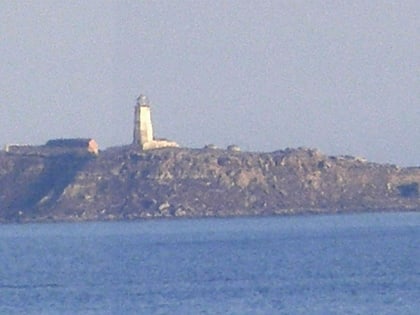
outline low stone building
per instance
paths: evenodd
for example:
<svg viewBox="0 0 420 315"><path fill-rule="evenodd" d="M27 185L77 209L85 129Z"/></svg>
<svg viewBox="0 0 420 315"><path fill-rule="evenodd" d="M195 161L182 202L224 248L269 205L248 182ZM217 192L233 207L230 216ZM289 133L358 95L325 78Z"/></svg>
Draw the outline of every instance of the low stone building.
<svg viewBox="0 0 420 315"><path fill-rule="evenodd" d="M10 154L30 155L47 156L51 156L70 153L81 154L86 154L99 155L99 147L95 140L90 138L71 138L69 139L54 139L50 140L44 145L29 145L9 144L5 146L4 151Z"/></svg>
<svg viewBox="0 0 420 315"><path fill-rule="evenodd" d="M81 149L96 155L99 153L99 147L97 143L94 139L88 138L71 138L69 139L53 139L48 141L45 146L51 148L74 149Z"/></svg>

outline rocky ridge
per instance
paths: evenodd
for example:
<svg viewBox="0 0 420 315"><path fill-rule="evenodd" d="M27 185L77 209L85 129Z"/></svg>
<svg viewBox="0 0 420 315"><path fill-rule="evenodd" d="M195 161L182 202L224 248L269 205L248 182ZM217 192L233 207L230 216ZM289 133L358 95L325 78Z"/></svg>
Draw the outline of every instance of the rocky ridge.
<svg viewBox="0 0 420 315"><path fill-rule="evenodd" d="M181 217L236 216L367 211L390 211L397 210L420 211L420 168L400 168L396 166L371 163L358 158L326 156L317 150L303 148L282 150L268 153L239 152L235 150L170 148L142 151L134 146L123 146L103 150L97 157L93 155L67 152L60 154L12 154L0 151L0 222L62 221L115 220L166 217Z"/></svg>

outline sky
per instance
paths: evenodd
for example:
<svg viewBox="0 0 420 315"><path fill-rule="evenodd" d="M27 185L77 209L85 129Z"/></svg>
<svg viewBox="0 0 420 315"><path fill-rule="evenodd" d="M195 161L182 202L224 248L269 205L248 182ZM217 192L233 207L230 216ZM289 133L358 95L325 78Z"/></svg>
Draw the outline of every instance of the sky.
<svg viewBox="0 0 420 315"><path fill-rule="evenodd" d="M289 148L303 147L316 148L328 155L349 155L365 157L370 161L420 167L420 0L285 1L211 0L123 1L65 1L59 0L27 1L1 0L0 8L0 143L41 144L52 138L92 137L104 148L131 143L133 130L133 116L136 99L141 93L147 95L151 103L155 137L173 140L185 147L200 148L209 143L223 148L234 143L245 151L268 152Z"/></svg>

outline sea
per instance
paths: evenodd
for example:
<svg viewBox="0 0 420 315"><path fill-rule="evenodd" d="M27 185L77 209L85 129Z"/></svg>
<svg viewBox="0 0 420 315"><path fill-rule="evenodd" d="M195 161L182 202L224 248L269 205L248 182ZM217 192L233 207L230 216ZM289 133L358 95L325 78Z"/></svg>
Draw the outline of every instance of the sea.
<svg viewBox="0 0 420 315"><path fill-rule="evenodd" d="M182 219L127 222L54 223L42 224L0 225L0 314L232 314L413 314L420 314L420 213L410 212L378 213L276 217Z"/></svg>

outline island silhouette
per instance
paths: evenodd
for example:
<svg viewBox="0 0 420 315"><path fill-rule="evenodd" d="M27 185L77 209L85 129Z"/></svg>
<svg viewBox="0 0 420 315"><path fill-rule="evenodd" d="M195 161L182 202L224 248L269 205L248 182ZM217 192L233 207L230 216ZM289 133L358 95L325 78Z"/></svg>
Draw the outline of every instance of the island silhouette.
<svg viewBox="0 0 420 315"><path fill-rule="evenodd" d="M8 144L0 154L0 222L90 221L95 220L129 220L151 218L259 216L317 213L335 213L369 211L420 211L420 167L401 168L395 165L374 163L358 157L348 156L328 156L316 149L302 148L292 149L288 148L271 152L242 152L239 147L233 144L224 149L208 144L201 149L183 148L173 141L154 137L150 103L146 96L140 95L134 108L133 143L101 150L93 138L73 139L53 139L40 146Z"/></svg>

